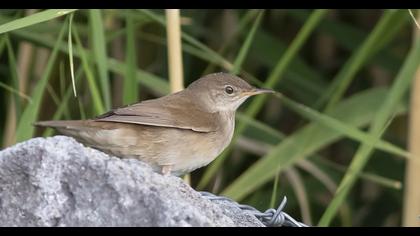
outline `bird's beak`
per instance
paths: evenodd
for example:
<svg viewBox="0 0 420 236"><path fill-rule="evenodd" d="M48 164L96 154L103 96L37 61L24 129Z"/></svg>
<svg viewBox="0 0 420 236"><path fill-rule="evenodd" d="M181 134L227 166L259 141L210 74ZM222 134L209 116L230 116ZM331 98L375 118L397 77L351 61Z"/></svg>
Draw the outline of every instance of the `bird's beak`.
<svg viewBox="0 0 420 236"><path fill-rule="evenodd" d="M243 92L241 95L244 96L251 96L259 94L270 93L275 93L275 91L270 89L265 89L255 88L250 91Z"/></svg>

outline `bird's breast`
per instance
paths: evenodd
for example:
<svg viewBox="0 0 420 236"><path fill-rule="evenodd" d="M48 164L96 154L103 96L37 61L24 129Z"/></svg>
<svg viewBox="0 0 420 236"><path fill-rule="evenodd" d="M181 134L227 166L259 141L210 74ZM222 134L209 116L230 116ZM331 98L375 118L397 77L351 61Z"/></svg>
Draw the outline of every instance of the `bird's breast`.
<svg viewBox="0 0 420 236"><path fill-rule="evenodd" d="M218 129L213 132L207 132L181 131L179 132L185 133L179 135L179 138L184 140L185 143L190 144L178 149L177 157L171 160L175 161L174 166L175 172L186 173L207 165L215 159L230 143L233 136L235 122L234 115L223 113L219 115L218 120L219 125ZM189 135L185 134L189 133Z"/></svg>
<svg viewBox="0 0 420 236"><path fill-rule="evenodd" d="M230 143L233 136L235 125L235 114L231 112L224 112L220 114L221 118L220 116L221 123L220 121L221 126L220 127L220 131L219 131L221 135L223 138L221 141L223 141L221 145L223 150L225 148L230 144Z"/></svg>

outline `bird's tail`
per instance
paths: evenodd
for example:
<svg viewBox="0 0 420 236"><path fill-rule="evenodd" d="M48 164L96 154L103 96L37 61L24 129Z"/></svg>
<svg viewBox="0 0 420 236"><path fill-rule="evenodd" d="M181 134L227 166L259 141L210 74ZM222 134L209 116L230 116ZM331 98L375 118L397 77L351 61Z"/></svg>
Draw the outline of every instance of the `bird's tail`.
<svg viewBox="0 0 420 236"><path fill-rule="evenodd" d="M78 120L63 120L61 121L40 121L33 124L36 126L43 127L60 128L64 128L77 127L82 125L82 121Z"/></svg>
<svg viewBox="0 0 420 236"><path fill-rule="evenodd" d="M34 123L35 126L43 127L47 127L56 129L59 133L66 135L71 136L77 139L79 139L83 131L88 131L91 127L91 125L89 121L81 120L57 120L53 121L42 121Z"/></svg>
<svg viewBox="0 0 420 236"><path fill-rule="evenodd" d="M36 126L44 127L48 127L56 129L61 134L75 138L78 141L86 145L103 151L111 154L118 155L113 152L113 148L118 147L123 145L127 145L126 140L133 136L132 135L124 136L121 130L118 129L119 125L121 125L114 122L100 122L92 120L65 120L61 121L41 121L34 124ZM121 140L121 143L115 143ZM128 126L128 124L124 124L122 125Z"/></svg>
<svg viewBox="0 0 420 236"><path fill-rule="evenodd" d="M90 146L96 144L94 136L97 127L95 127L91 121L87 120L64 120L60 121L56 120L54 121L42 121L34 123L35 126L43 127L47 127L56 129L61 134L75 138L76 140Z"/></svg>

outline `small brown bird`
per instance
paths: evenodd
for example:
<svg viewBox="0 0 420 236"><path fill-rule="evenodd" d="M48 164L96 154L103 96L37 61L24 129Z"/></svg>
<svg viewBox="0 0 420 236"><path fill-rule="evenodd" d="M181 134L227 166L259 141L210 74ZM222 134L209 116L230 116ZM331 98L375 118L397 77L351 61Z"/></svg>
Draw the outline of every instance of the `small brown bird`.
<svg viewBox="0 0 420 236"><path fill-rule="evenodd" d="M150 164L156 171L160 171L164 174L182 175L209 164L227 147L233 136L235 121L235 111L247 98L253 95L273 92L272 90L255 88L240 78L226 73L215 73L203 77L193 82L184 90L160 98L148 100L124 107L112 110L93 119L85 120L51 121L44 121L36 123L37 126L53 127L63 134L73 137L80 142L86 145L121 158L134 158Z"/></svg>

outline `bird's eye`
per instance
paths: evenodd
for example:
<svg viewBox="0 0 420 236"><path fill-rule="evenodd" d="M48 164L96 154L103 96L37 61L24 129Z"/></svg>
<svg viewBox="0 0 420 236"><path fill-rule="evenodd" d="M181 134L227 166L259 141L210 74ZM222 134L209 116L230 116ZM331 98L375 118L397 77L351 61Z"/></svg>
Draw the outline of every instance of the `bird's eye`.
<svg viewBox="0 0 420 236"><path fill-rule="evenodd" d="M225 92L228 94L232 94L234 91L234 89L230 86L226 86L225 88Z"/></svg>

